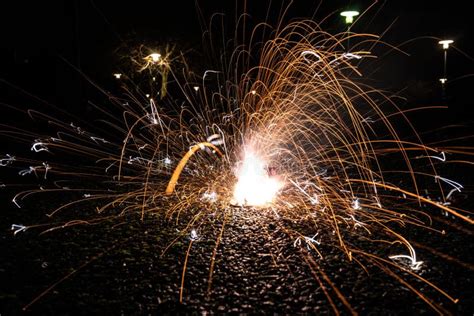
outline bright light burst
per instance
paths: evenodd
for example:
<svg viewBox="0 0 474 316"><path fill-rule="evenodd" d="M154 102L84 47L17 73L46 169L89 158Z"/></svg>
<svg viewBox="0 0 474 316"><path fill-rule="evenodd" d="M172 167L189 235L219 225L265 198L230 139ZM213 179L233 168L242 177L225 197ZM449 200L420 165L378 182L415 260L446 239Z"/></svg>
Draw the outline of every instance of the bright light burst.
<svg viewBox="0 0 474 316"><path fill-rule="evenodd" d="M275 199L277 194L283 188L283 182L270 174L268 165L256 154L252 150L246 149L243 160L236 170L237 182L233 194L234 203L239 205L262 206L269 204Z"/></svg>

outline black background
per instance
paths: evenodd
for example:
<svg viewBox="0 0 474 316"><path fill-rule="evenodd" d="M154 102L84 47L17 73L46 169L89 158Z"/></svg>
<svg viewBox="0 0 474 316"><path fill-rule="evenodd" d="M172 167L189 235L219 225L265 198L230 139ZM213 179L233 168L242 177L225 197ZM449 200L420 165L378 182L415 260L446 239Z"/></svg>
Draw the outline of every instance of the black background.
<svg viewBox="0 0 474 316"><path fill-rule="evenodd" d="M34 1L18 2L4 1L0 4L1 18L0 78L56 105L74 112L80 112L90 98L90 92L84 83L84 74L107 90L111 85L111 73L116 69L117 61L116 49L131 44L169 42L178 43L180 48L200 50L202 30L212 13L226 12L229 35L237 12L244 11L244 1L198 1L184 0L164 1L84 1L75 0L71 1ZM382 40L404 50L409 56L394 52L382 57L378 64L376 73L365 71L381 87L408 97L411 103L419 105L438 105L441 101L439 79L442 75L442 50L434 38L451 38L455 40L455 48L449 50L448 71L450 79L468 76L452 82L449 88L450 103L449 118L466 122L471 103L470 90L474 82L474 70L472 33L474 29L465 1L432 2L410 1L314 1L294 1L286 18L311 17L316 21L323 21L323 28L335 33L343 31L345 27L339 12L346 8L357 8L360 12L373 5L353 28L354 32L369 32L383 35ZM270 1L248 1L245 5L252 21L261 21L265 19ZM2 101L15 105L24 101L17 96L12 98L14 91L2 82ZM273 1L270 7L270 21L275 21L284 1Z"/></svg>

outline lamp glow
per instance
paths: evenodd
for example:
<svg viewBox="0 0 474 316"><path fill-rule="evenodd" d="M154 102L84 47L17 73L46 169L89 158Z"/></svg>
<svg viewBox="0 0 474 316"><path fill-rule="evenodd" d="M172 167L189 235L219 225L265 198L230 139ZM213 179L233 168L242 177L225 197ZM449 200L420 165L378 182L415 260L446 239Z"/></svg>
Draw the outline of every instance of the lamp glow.
<svg viewBox="0 0 474 316"><path fill-rule="evenodd" d="M442 44L443 49L447 50L450 47L448 46L454 42L453 40L442 40L438 42L441 46Z"/></svg>
<svg viewBox="0 0 474 316"><path fill-rule="evenodd" d="M354 17L359 15L359 12L357 11L344 11L339 14L344 17L345 17L345 23L348 24L352 24L354 20Z"/></svg>
<svg viewBox="0 0 474 316"><path fill-rule="evenodd" d="M157 53L153 53L149 55L149 56L153 62L158 62L160 60L161 56L161 54Z"/></svg>

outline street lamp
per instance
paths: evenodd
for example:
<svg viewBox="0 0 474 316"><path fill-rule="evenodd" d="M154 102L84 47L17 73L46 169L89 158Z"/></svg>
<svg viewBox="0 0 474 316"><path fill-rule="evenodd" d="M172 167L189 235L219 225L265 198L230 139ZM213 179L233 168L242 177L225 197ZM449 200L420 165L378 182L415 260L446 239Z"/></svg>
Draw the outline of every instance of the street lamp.
<svg viewBox="0 0 474 316"><path fill-rule="evenodd" d="M349 25L353 23L354 19L354 17L359 15L359 12L357 11L352 10L350 11L344 11L339 14L344 17L345 17L345 23Z"/></svg>
<svg viewBox="0 0 474 316"><path fill-rule="evenodd" d="M450 44L451 44L455 41L448 39L446 40L442 40L437 43L443 46L442 47L444 51L444 57L443 74L443 78L440 79L441 84L442 86L442 90L443 98L446 97L446 84L448 80L447 73L447 52L449 48Z"/></svg>
<svg viewBox="0 0 474 316"><path fill-rule="evenodd" d="M349 36L350 28L352 24L354 21L354 17L359 15L359 12L354 10L347 10L349 11L344 11L340 13L341 16L345 18L345 22L347 26L347 34L348 32L347 39L347 51L349 51L350 41Z"/></svg>
<svg viewBox="0 0 474 316"><path fill-rule="evenodd" d="M443 49L447 50L450 47L448 46L454 42L453 40L442 40L438 42L441 46L442 44Z"/></svg>
<svg viewBox="0 0 474 316"><path fill-rule="evenodd" d="M149 55L152 61L154 62L158 62L160 60L161 56L161 54L157 53L153 53Z"/></svg>

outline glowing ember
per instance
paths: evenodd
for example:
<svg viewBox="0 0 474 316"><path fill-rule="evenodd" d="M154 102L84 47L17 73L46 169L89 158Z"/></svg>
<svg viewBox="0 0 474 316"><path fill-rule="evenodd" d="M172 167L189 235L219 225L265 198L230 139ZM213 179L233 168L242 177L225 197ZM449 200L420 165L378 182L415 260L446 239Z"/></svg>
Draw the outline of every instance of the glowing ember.
<svg viewBox="0 0 474 316"><path fill-rule="evenodd" d="M252 152L248 150L245 154L244 160L238 169L237 172L238 181L235 187L233 199L235 204L257 206L262 206L270 202L272 202L278 192L283 186L283 182L276 177L269 175L266 167L266 163Z"/></svg>

